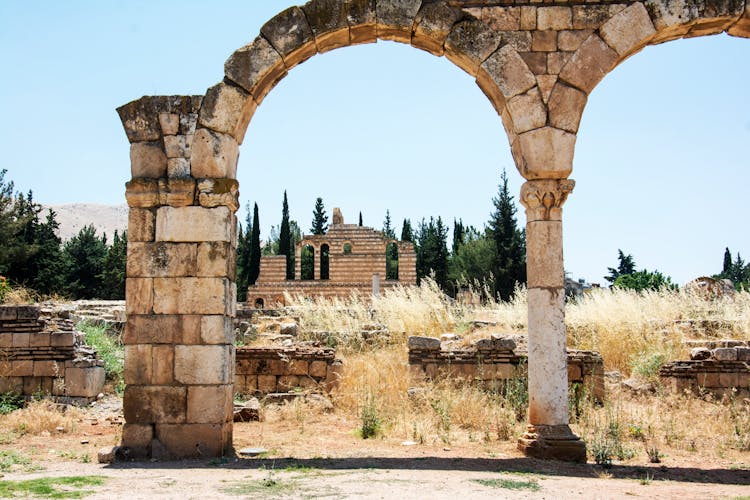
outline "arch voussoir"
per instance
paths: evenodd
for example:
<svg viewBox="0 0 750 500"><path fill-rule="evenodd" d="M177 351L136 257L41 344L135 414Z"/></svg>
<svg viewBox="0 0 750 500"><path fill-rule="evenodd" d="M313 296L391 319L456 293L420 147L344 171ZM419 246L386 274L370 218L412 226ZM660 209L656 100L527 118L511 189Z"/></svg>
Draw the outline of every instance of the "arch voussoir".
<svg viewBox="0 0 750 500"><path fill-rule="evenodd" d="M745 7L743 0L708 0L704 1L684 0L647 0L643 2L651 17L657 32L651 43L659 43L684 37L704 36L720 33L730 28L743 14Z"/></svg>
<svg viewBox="0 0 750 500"><path fill-rule="evenodd" d="M298 7L291 7L278 14L260 28L261 34L270 44L281 57L287 70L308 59L318 52L313 32L302 9Z"/></svg>
<svg viewBox="0 0 750 500"><path fill-rule="evenodd" d="M376 5L377 39L396 41L409 44L411 42L412 32L415 18L422 4L422 0L377 0Z"/></svg>
<svg viewBox="0 0 750 500"><path fill-rule="evenodd" d="M617 52L608 45L598 34L594 33L587 38L563 67L559 74L559 79L589 94L598 83L615 67L619 60Z"/></svg>
<svg viewBox="0 0 750 500"><path fill-rule="evenodd" d="M647 45L651 37L655 34L656 30L646 9L642 3L638 2L631 5L624 9L604 23L599 30L602 38L620 57L624 58L640 50Z"/></svg>
<svg viewBox="0 0 750 500"><path fill-rule="evenodd" d="M463 13L458 9L452 7L444 2L424 3L415 18L413 33L411 41L411 45L415 47L426 51L438 56L444 55L445 51L444 44L454 25L463 17Z"/></svg>
<svg viewBox="0 0 750 500"><path fill-rule="evenodd" d="M311 0L301 7L314 36L318 52L322 53L351 44L350 28L348 23L344 0Z"/></svg>
<svg viewBox="0 0 750 500"><path fill-rule="evenodd" d="M254 41L234 52L225 63L224 69L226 78L243 88L254 97L257 103L261 103L266 94L287 74L286 66L282 57L264 36L258 36Z"/></svg>
<svg viewBox="0 0 750 500"><path fill-rule="evenodd" d="M744 12L740 18L726 30L729 35L739 37L750 38L750 3L746 0Z"/></svg>
<svg viewBox="0 0 750 500"><path fill-rule="evenodd" d="M246 129L257 108L258 104L248 92L230 82L226 81L219 83L208 89L203 101L198 118L198 127L207 128L232 136L238 144L242 143Z"/></svg>
<svg viewBox="0 0 750 500"><path fill-rule="evenodd" d="M350 30L350 40L352 45L358 44L373 43L377 41L377 23L376 0L344 0L344 5Z"/></svg>
<svg viewBox="0 0 750 500"><path fill-rule="evenodd" d="M493 30L476 18L470 17L455 24L447 37L444 45L446 57L452 62L471 75L476 77L482 63L496 51L502 42L502 33Z"/></svg>

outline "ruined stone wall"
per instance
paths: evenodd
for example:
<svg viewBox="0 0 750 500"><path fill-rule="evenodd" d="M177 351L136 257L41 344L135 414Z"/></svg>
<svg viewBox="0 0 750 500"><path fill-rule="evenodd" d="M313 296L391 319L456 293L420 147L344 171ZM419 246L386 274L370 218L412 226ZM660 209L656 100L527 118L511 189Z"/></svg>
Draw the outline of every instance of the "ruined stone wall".
<svg viewBox="0 0 750 500"><path fill-rule="evenodd" d="M275 255L273 256L262 256L260 260L260 267L261 271L256 282L258 284L286 282L286 256L280 255Z"/></svg>
<svg viewBox="0 0 750 500"><path fill-rule="evenodd" d="M35 306L0 306L0 394L11 391L27 396L40 393L67 398L95 398L103 389L105 378L103 362L95 358L95 352L83 345L82 335L75 331L71 320L56 318L40 319L40 308Z"/></svg>
<svg viewBox="0 0 750 500"><path fill-rule="evenodd" d="M494 336L490 339L481 339L470 347L459 347L435 338L425 337L410 337L408 341L409 352L408 357L412 382L447 377L475 382L489 388L499 388L507 380L517 378L527 378L527 353L517 348L513 338ZM603 361L598 352L590 351L568 350L567 361L568 383L585 388L596 400L602 401L605 395Z"/></svg>
<svg viewBox="0 0 750 500"><path fill-rule="evenodd" d="M303 346L293 347L240 347L236 348L235 393L263 395L278 392L286 392L296 389L317 389L330 390L336 387L341 373L342 363L335 358L334 349Z"/></svg>

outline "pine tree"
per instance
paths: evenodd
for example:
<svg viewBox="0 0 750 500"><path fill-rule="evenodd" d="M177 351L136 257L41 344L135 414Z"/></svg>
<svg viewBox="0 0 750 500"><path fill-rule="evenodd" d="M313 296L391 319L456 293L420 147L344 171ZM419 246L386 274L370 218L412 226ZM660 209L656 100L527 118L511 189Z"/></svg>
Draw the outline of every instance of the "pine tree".
<svg viewBox="0 0 750 500"><path fill-rule="evenodd" d="M487 233L495 245L495 257L492 270L494 275L494 294L503 300L509 300L512 295L517 284L522 284L526 282L525 242L525 232L518 229L515 215L517 210L508 189L508 178L504 169L500 178L498 195L492 199L495 210L492 214L488 224Z"/></svg>
<svg viewBox="0 0 750 500"><path fill-rule="evenodd" d="M56 219L56 212L48 210L45 222L39 225L37 235L38 251L36 255L37 271L31 282L32 288L42 294L58 294L63 292L65 261L63 256L61 239L56 235L59 225ZM124 261L122 269L124 278ZM124 289L122 298L124 298Z"/></svg>
<svg viewBox="0 0 750 500"><path fill-rule="evenodd" d="M122 237L115 231L112 245L107 248L106 255L103 260L102 265L103 269L99 277L100 281L100 298L110 300L125 300L125 294L126 267L127 255L127 232L123 233Z"/></svg>
<svg viewBox="0 0 750 500"><path fill-rule="evenodd" d="M607 268L610 274L604 279L613 284L616 281L618 277L632 274L636 272L636 265L633 256L629 254L627 255L620 249L618 249L618 268Z"/></svg>
<svg viewBox="0 0 750 500"><path fill-rule="evenodd" d="M414 238L410 220L408 219L404 219L402 227L401 236L401 241L413 242Z"/></svg>
<svg viewBox="0 0 750 500"><path fill-rule="evenodd" d="M246 206L245 227L240 224L238 231L237 256L236 258L237 276L236 280L237 292L237 300L241 302L245 302L247 295L247 288L249 284L249 279L251 252L250 238L252 231L252 220L250 219L249 202Z"/></svg>
<svg viewBox="0 0 750 500"><path fill-rule="evenodd" d="M286 279L294 279L294 261L293 248L291 244L291 240L289 216L289 211L286 190L284 194L282 210L282 219L279 232L279 244L278 255L286 255Z"/></svg>
<svg viewBox="0 0 750 500"><path fill-rule="evenodd" d="M252 228L250 240L250 252L248 278L248 285L254 285L258 278L260 271L260 260L261 256L260 239L260 230L258 206L256 202L254 205Z"/></svg>
<svg viewBox="0 0 750 500"><path fill-rule="evenodd" d="M360 228L361 227L363 226L362 212L360 210L359 215L359 220L358 224Z"/></svg>
<svg viewBox="0 0 750 500"><path fill-rule="evenodd" d="M437 222L432 216L427 224L423 218L420 224L416 235L417 271L418 283L425 277L434 276L434 280L443 290L447 290L448 286L447 276L448 272L447 229L443 224L442 219L438 216Z"/></svg>
<svg viewBox="0 0 750 500"><path fill-rule="evenodd" d="M328 218L325 211L322 198L318 197L316 201L313 213L313 218L312 225L310 230L313 235L322 235L326 233L328 229Z"/></svg>
<svg viewBox="0 0 750 500"><path fill-rule="evenodd" d="M464 242L464 233L465 229L461 220L457 222L454 217L453 241L452 248L452 253L456 254L459 248Z"/></svg>
<svg viewBox="0 0 750 500"><path fill-rule="evenodd" d="M79 233L66 243L63 249L66 261L66 291L74 299L88 299L101 297L101 275L104 269L104 261L107 253L106 236L98 237L92 224L81 229Z"/></svg>
<svg viewBox="0 0 750 500"><path fill-rule="evenodd" d="M383 236L390 239L395 239L395 233L392 224L390 215L389 210L387 210L382 231Z"/></svg>

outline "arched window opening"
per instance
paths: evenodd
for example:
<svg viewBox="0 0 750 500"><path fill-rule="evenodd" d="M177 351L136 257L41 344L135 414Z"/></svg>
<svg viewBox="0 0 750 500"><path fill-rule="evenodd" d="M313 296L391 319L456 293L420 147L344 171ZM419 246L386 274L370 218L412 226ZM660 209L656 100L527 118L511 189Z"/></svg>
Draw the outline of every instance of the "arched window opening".
<svg viewBox="0 0 750 500"><path fill-rule="evenodd" d="M257 309L263 309L264 307L264 302L263 298L257 298L254 303L254 308Z"/></svg>
<svg viewBox="0 0 750 500"><path fill-rule="evenodd" d="M305 245L301 252L301 273L300 280L314 280L314 265L315 251L312 245Z"/></svg>
<svg viewBox="0 0 750 500"><path fill-rule="evenodd" d="M386 280L398 280L398 267L399 263L398 246L395 242L390 242L386 247Z"/></svg>
<svg viewBox="0 0 750 500"><path fill-rule="evenodd" d="M329 280L329 260L330 248L328 244L323 244L320 249L320 280Z"/></svg>
<svg viewBox="0 0 750 500"><path fill-rule="evenodd" d="M348 255L352 253L352 245L349 243L345 243L343 246L343 253L344 255Z"/></svg>

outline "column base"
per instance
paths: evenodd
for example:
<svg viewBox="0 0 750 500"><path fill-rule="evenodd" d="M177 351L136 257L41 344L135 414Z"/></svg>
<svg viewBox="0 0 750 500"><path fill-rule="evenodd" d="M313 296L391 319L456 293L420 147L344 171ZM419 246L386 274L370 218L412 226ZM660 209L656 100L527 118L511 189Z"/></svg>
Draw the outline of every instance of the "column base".
<svg viewBox="0 0 750 500"><path fill-rule="evenodd" d="M584 442L570 430L569 425L529 425L526 432L519 438L517 448L527 456L542 459L549 459L572 462L586 463L586 447Z"/></svg>

